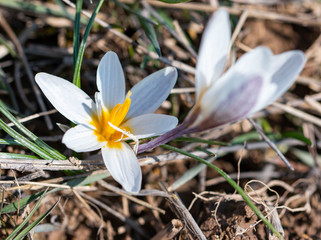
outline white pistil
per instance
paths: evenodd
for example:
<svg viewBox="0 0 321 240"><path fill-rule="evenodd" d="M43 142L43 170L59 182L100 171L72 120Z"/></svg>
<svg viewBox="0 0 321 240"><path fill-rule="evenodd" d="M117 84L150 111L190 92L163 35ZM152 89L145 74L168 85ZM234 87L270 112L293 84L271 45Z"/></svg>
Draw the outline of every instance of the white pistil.
<svg viewBox="0 0 321 240"><path fill-rule="evenodd" d="M120 139L115 142L118 142L123 140L123 135L126 135L127 137L135 142L135 144L133 148L133 149L136 155L138 150L139 145L139 141L134 135L127 131L121 129L114 125L110 122L108 122L109 126L110 126L116 130L122 133L122 135Z"/></svg>

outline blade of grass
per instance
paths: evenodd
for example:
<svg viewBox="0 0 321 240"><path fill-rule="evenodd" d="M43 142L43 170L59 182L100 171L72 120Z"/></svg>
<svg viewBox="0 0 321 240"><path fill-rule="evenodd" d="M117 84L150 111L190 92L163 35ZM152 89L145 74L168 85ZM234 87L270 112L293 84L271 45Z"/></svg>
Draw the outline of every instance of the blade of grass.
<svg viewBox="0 0 321 240"><path fill-rule="evenodd" d="M52 210L56 207L60 200L60 198L55 204L42 215L39 217L33 222L24 229L18 236L14 238L14 240L18 240L22 239L35 227L50 214Z"/></svg>
<svg viewBox="0 0 321 240"><path fill-rule="evenodd" d="M157 38L155 30L152 24L151 24L145 20L145 18L138 17L138 19L141 25L144 30L145 33L151 42L155 50L159 57L161 57L161 52L159 44Z"/></svg>
<svg viewBox="0 0 321 240"><path fill-rule="evenodd" d="M4 152L0 152L0 158L13 159L39 159L39 158L35 156L22 154L8 153Z"/></svg>
<svg viewBox="0 0 321 240"><path fill-rule="evenodd" d="M37 144L44 151L52 157L46 159L50 159L55 158L62 160L67 158L66 157L48 145L31 132L14 117L8 110L4 107L2 102L0 102L0 110L16 127L23 133Z"/></svg>
<svg viewBox="0 0 321 240"><path fill-rule="evenodd" d="M83 0L77 0L76 3L76 7L75 20L74 27L73 44L73 58L74 70L75 72L77 57L78 57L79 47L80 28L81 10L82 10Z"/></svg>
<svg viewBox="0 0 321 240"><path fill-rule="evenodd" d="M80 75L80 71L82 63L84 52L87 40L88 37L94 22L95 18L101 7L104 1L105 0L99 0L93 13L92 14L88 24L85 31L83 38L81 42L77 56L77 58L74 70L73 80L73 84L74 84L80 88L81 88Z"/></svg>
<svg viewBox="0 0 321 240"><path fill-rule="evenodd" d="M202 170L206 168L206 165L202 164L199 164L191 168L187 171L178 179L167 189L170 191L174 191L186 183L199 174ZM213 157L206 161L210 162L213 162L217 157L216 155L215 157Z"/></svg>
<svg viewBox="0 0 321 240"><path fill-rule="evenodd" d="M205 143L211 145L227 146L230 144L228 143L219 141L215 141L198 138L192 137L179 137L173 140L174 141L179 141L190 142Z"/></svg>
<svg viewBox="0 0 321 240"><path fill-rule="evenodd" d="M37 209L39 207L40 203L46 194L46 193L48 189L46 190L45 190L36 204L30 213L22 223L7 237L6 240L10 240L17 235L20 230L26 225Z"/></svg>
<svg viewBox="0 0 321 240"><path fill-rule="evenodd" d="M209 162L199 157L172 146L164 144L165 145L161 145L162 147L182 154L192 158L210 167L217 172L241 195L244 200L248 205L255 213L265 224L279 239L283 239L283 238L280 234L274 227L264 216L254 204L252 201L239 185L232 179L222 170Z"/></svg>
<svg viewBox="0 0 321 240"><path fill-rule="evenodd" d="M14 139L0 139L0 144L9 145L13 145L22 146L22 144L16 140Z"/></svg>
<svg viewBox="0 0 321 240"><path fill-rule="evenodd" d="M11 128L1 119L0 120L0 128L1 128L12 137L18 141L24 146L28 148L35 153L41 157L48 160L52 159L52 156L50 155L45 151L37 145L32 142L17 132Z"/></svg>

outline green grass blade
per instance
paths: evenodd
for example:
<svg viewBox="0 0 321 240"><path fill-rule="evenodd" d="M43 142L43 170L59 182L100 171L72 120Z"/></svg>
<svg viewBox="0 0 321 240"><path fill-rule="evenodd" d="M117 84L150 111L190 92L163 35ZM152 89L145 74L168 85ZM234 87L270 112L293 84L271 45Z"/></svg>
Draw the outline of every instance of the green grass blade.
<svg viewBox="0 0 321 240"><path fill-rule="evenodd" d="M0 158L13 159L39 159L39 158L35 156L22 154L8 153L4 152L0 152Z"/></svg>
<svg viewBox="0 0 321 240"><path fill-rule="evenodd" d="M113 0L113 2L114 2L118 5L123 8L130 13L131 13L135 15L139 18L141 18L147 22L153 25L158 25L158 23L153 20L148 18L144 16L139 12L133 9L132 9L125 4L120 2L117 0Z"/></svg>
<svg viewBox="0 0 321 240"><path fill-rule="evenodd" d="M41 201L42 201L43 197L45 196L48 189L45 191L44 191L40 198L30 213L22 223L5 239L7 240L11 240L28 222L35 212L39 206Z"/></svg>
<svg viewBox="0 0 321 240"><path fill-rule="evenodd" d="M18 236L14 238L14 240L18 240L22 239L35 227L43 220L48 216L57 205L59 203L60 199L55 203L55 204L42 215L39 217L33 222L29 225L22 231L21 232Z"/></svg>
<svg viewBox="0 0 321 240"><path fill-rule="evenodd" d="M197 156L172 146L164 144L165 145L161 145L162 147L182 154L192 158L210 167L220 174L242 197L244 200L248 205L255 213L265 224L279 239L283 239L283 238L280 234L274 227L264 216L254 204L252 201L239 185L232 179L222 170L209 162Z"/></svg>
<svg viewBox="0 0 321 240"><path fill-rule="evenodd" d="M157 54L161 57L161 51L157 38L155 30L152 24L151 24L144 19L140 17L138 17L138 18L143 29L145 33L151 42Z"/></svg>
<svg viewBox="0 0 321 240"><path fill-rule="evenodd" d="M5 47L6 47L8 51L13 58L16 58L17 56L17 54L15 50L9 45L5 39L0 36L0 44L1 44Z"/></svg>
<svg viewBox="0 0 321 240"><path fill-rule="evenodd" d="M12 137L18 141L24 146L28 148L35 153L41 157L48 160L52 159L52 156L50 155L45 151L37 145L32 142L17 132L11 128L1 119L0 120L0 128L1 128Z"/></svg>
<svg viewBox="0 0 321 240"><path fill-rule="evenodd" d="M186 183L199 174L202 170L206 168L207 166L201 163L191 168L187 171L178 179L169 187L170 191L174 191ZM206 161L210 162L213 162L217 157L216 155L215 157L213 157Z"/></svg>
<svg viewBox="0 0 321 240"><path fill-rule="evenodd" d="M0 144L9 145L13 145L22 146L22 144L16 140L14 139L0 139Z"/></svg>
<svg viewBox="0 0 321 240"><path fill-rule="evenodd" d="M192 137L179 137L173 140L174 141L181 141L188 142L205 143L211 145L227 146L230 144L228 143L219 141L215 141L198 138Z"/></svg>
<svg viewBox="0 0 321 240"><path fill-rule="evenodd" d="M31 132L14 117L8 110L4 107L2 102L0 102L0 111L15 125L18 129L32 140L45 152L50 155L50 158L45 158L47 159L51 159L53 158L58 159L62 159L60 160L66 159L66 157L48 145Z"/></svg>
<svg viewBox="0 0 321 240"><path fill-rule="evenodd" d="M192 0L159 0L159 1L171 4L175 4L180 3L191 1Z"/></svg>
<svg viewBox="0 0 321 240"><path fill-rule="evenodd" d="M86 28L83 38L81 42L77 56L76 64L75 65L73 79L73 83L80 88L81 88L80 73L80 71L82 63L84 53L87 40L88 37L93 25L95 18L101 7L104 1L105 0L99 0L93 13Z"/></svg>
<svg viewBox="0 0 321 240"><path fill-rule="evenodd" d="M77 0L76 2L76 6L75 21L74 26L73 43L73 56L74 72L76 68L76 63L79 50L80 34L80 25L81 13L83 2L83 0Z"/></svg>

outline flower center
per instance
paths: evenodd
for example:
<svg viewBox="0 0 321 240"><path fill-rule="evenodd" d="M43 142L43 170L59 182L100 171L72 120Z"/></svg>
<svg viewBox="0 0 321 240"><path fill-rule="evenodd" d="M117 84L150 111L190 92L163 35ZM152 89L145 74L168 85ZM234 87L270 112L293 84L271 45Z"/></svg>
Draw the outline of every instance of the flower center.
<svg viewBox="0 0 321 240"><path fill-rule="evenodd" d="M94 133L97 137L98 141L103 142L107 142L107 147L117 148L121 148L121 144L120 142L122 139L128 137L124 133L117 130L121 130L125 132L130 132L130 129L127 127L119 128L119 127L125 118L129 110L131 102L130 97L131 93L129 91L123 104L117 104L110 112L108 109L102 108L101 111L100 116L96 115L93 115L90 124L95 127Z"/></svg>

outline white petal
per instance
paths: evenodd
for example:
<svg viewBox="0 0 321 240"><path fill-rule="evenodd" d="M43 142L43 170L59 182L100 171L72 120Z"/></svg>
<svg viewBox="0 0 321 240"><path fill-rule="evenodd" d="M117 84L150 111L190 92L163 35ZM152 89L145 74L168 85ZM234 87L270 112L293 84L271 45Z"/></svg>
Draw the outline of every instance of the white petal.
<svg viewBox="0 0 321 240"><path fill-rule="evenodd" d="M167 67L148 76L141 81L133 87L130 91L132 92L131 99L131 105L129 111L126 116L126 120L146 113L151 113L155 111L168 96L171 90L174 86L176 82L177 76L177 70L172 67Z"/></svg>
<svg viewBox="0 0 321 240"><path fill-rule="evenodd" d="M67 147L77 152L85 152L97 150L101 148L104 143L102 143L97 140L97 136L94 135L94 133L93 129L85 125L78 125L68 130L64 135L62 141Z"/></svg>
<svg viewBox="0 0 321 240"><path fill-rule="evenodd" d="M193 126L197 125L198 130L204 130L239 120L246 117L251 111L255 105L260 94L264 82L263 77L258 74L256 75L245 75L232 70L230 73L225 75L225 77L212 88L204 94L201 100L201 111L198 118Z"/></svg>
<svg viewBox="0 0 321 240"><path fill-rule="evenodd" d="M117 54L111 51L108 51L101 60L98 67L97 72L97 89L101 92L104 105L110 110L119 103L123 103L125 96L125 81L123 72L122 67L118 58Z"/></svg>
<svg viewBox="0 0 321 240"><path fill-rule="evenodd" d="M286 92L296 79L299 74L302 70L305 64L306 59L304 53L298 50L293 51L289 51L272 57L270 64L268 68L269 80L268 86L264 87L259 99L255 107L252 111L253 112L259 111L276 100L285 92Z"/></svg>
<svg viewBox="0 0 321 240"><path fill-rule="evenodd" d="M42 91L54 107L63 115L71 121L77 124L84 123L82 124L87 124L90 122L91 116L95 111L95 105L91 98L84 92L76 86L70 82L61 78L45 73L39 73L34 77L37 83Z"/></svg>
<svg viewBox="0 0 321 240"><path fill-rule="evenodd" d="M135 137L139 139L149 137L160 135L172 129L177 125L178 121L176 117L166 115L158 114L146 114L133 118L132 118L127 121L123 124L122 123L121 127L129 127L131 132Z"/></svg>
<svg viewBox="0 0 321 240"><path fill-rule="evenodd" d="M203 34L198 57L196 69L196 88L197 98L203 89L205 89L215 82L223 72L228 52L230 41L231 36L229 20L229 14L223 9L219 9L211 18Z"/></svg>
<svg viewBox="0 0 321 240"><path fill-rule="evenodd" d="M142 177L141 169L136 156L133 151L127 143L121 143L121 148L111 148L105 145L102 149L102 153L105 164L110 173L117 182L121 184L126 191L131 192L139 192L141 187L141 183Z"/></svg>

